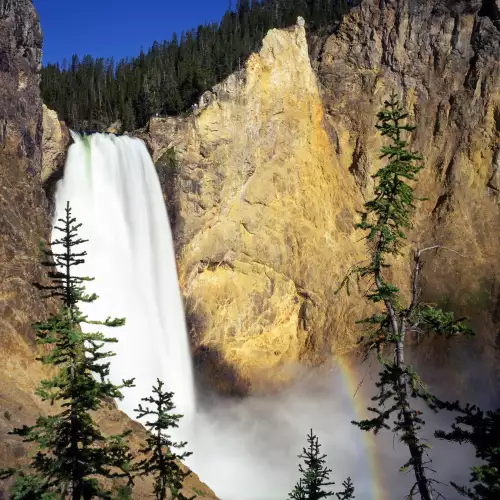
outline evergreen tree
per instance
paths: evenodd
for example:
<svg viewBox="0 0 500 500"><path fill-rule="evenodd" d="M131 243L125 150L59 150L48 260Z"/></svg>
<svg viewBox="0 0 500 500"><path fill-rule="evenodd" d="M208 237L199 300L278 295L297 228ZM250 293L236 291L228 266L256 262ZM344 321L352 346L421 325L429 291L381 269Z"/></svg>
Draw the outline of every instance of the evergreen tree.
<svg viewBox="0 0 500 500"><path fill-rule="evenodd" d="M42 381L37 391L42 400L57 404L61 412L48 416L39 416L35 425L15 429L10 433L23 437L25 442L36 443L38 450L31 460L32 475L20 474L12 490L14 498L26 500L32 498L70 498L74 500L97 498L110 498L110 493L99 483L98 478L131 477L128 468L131 458L126 441L127 433L108 437L103 436L90 413L100 409L105 400L122 398L121 388L132 386L132 380L124 381L122 386L113 385L108 379L110 363L105 361L114 353L101 350L106 344L117 342L116 338L110 338L99 332L83 333L81 324L102 325L108 327L116 327L124 324L124 319L89 320L78 308L78 302L92 302L97 299L95 294L87 295L83 286L90 278L74 275L73 268L83 263L86 252L74 250L87 241L78 237L78 230L81 226L71 214L71 209L68 202L64 217L57 221L61 224L54 228L63 235L51 243L51 249L44 252L50 261L43 264L52 269L48 274L52 284L38 287L48 292L47 297L58 297L61 301L61 309L47 320L34 324L38 344L50 349L39 359L45 364L55 367L57 371L52 378ZM16 474L17 470L11 469L3 472L3 478ZM62 247L62 251L55 251L53 247Z"/></svg>
<svg viewBox="0 0 500 500"><path fill-rule="evenodd" d="M308 448L303 448L303 453L297 457L304 459L305 467L299 463L299 470L302 476L290 494L288 498L292 500L318 500L336 495L338 499L346 500L354 498L354 488L350 478L343 482L344 491L336 494L330 491L325 491L325 487L332 486L336 483L328 481L332 470L326 467L326 455L320 455L320 446L317 436L311 431L307 436Z"/></svg>
<svg viewBox="0 0 500 500"><path fill-rule="evenodd" d="M391 264L389 259L401 255L406 236L404 231L411 228L415 197L413 188L409 183L415 180L422 167L420 155L410 151L402 135L413 131L415 127L406 123L407 116L393 92L377 116L379 120L376 128L392 142L381 149L381 159L388 159L387 165L379 169L374 176L376 183L373 199L367 202L358 228L368 231L366 238L371 251L368 263L352 270L342 284L349 291L349 280L354 275L369 282L366 298L380 308L370 317L359 322L369 326L369 330L360 341L367 357L375 349L382 365L377 386L380 392L371 399L379 405L368 409L376 414L375 418L353 423L363 430L377 432L384 428L390 429L388 421L394 415L393 430L408 448L411 457L401 469L413 469L416 481L411 491L412 496L417 489L422 500L431 500L433 496L432 480L428 476L428 446L419 436L422 424L421 412L411 406L411 397L421 397L434 412L438 409L440 402L430 394L413 369L405 362L405 347L412 338L418 339L425 334L434 333L448 337L473 333L464 322L465 318L455 319L452 313L443 311L419 300L419 279L422 263L422 253L440 246L415 249L411 282L411 297L407 302L400 292L399 287L386 280ZM385 358L382 353L387 345L392 347L393 357Z"/></svg>
<svg viewBox="0 0 500 500"><path fill-rule="evenodd" d="M179 462L192 454L191 452L176 453L173 449L181 449L186 446L186 442L177 443L172 441L167 433L169 429L178 427L178 423L182 415L171 413L175 408L173 401L173 393L164 391L162 381L157 380L157 385L153 387L153 396L141 399L146 403L150 403L153 407L139 405L136 411L138 419L152 415L154 420L145 422L145 427L149 431L147 440L140 452L147 456L133 468L142 476L154 475L154 492L157 500L166 500L168 489L170 492L170 498L181 500L193 500L195 496L188 499L182 494L183 480L191 473L182 471Z"/></svg>
<svg viewBox="0 0 500 500"><path fill-rule="evenodd" d="M477 456L483 463L472 468L471 478L472 488L451 483L461 494L474 500L492 500L500 498L500 409L493 411L483 411L475 405L468 405L461 407L458 402L446 405L448 410L459 412L451 432L437 431L435 434L438 438L461 444L468 442L474 446Z"/></svg>
<svg viewBox="0 0 500 500"><path fill-rule="evenodd" d="M55 493L48 491L47 482L42 478L36 475L21 472L17 478L11 490L11 500L56 500L56 496ZM11 473L7 473L3 478L10 477ZM2 476L0 472L0 480Z"/></svg>
<svg viewBox="0 0 500 500"><path fill-rule="evenodd" d="M341 492L336 493L338 500L350 500L355 498L354 494L355 490L355 489L350 477L348 477L342 484L342 485L345 489Z"/></svg>
<svg viewBox="0 0 500 500"><path fill-rule="evenodd" d="M125 486L121 484L116 491L116 493L113 498L113 500L133 500L133 494L132 487L129 485Z"/></svg>

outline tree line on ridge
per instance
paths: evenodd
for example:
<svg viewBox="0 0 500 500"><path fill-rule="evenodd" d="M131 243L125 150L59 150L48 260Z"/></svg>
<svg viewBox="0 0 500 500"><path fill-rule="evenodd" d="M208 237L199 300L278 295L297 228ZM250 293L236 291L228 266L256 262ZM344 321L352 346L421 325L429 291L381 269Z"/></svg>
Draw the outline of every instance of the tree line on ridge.
<svg viewBox="0 0 500 500"><path fill-rule="evenodd" d="M294 25L298 16L303 16L311 28L316 30L330 25L341 18L358 0L238 0L235 10L229 8L218 23L205 24L186 32L181 33L180 38L175 32L169 41L156 42L145 52L141 50L139 56L116 61L112 58L95 58L86 54L81 60L76 54L68 61L47 64L42 70L41 90L44 103L53 110L74 130L102 130L119 119L124 130L130 131L144 126L152 114L175 115L187 110L203 93L241 67L251 53L259 50L261 42L269 29Z"/></svg>

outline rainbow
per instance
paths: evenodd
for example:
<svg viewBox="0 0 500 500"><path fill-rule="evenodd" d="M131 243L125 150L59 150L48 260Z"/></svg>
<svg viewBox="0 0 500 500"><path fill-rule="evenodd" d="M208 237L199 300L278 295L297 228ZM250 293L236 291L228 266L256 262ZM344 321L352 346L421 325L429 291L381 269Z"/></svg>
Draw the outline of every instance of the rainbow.
<svg viewBox="0 0 500 500"><path fill-rule="evenodd" d="M358 419L364 419L369 415L360 385L360 376L349 361L345 360L337 360L337 364L344 386L349 394L352 398L354 412ZM386 496L383 489L383 474L375 452L375 440L373 434L360 430L367 452L367 457L369 464L371 478L371 482L373 487L372 494L372 500L384 500Z"/></svg>

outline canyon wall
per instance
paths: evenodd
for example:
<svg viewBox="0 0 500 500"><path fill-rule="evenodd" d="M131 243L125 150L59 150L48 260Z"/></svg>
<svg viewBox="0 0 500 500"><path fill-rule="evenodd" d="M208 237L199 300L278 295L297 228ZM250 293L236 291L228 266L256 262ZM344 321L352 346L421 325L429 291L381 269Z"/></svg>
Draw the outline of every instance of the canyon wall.
<svg viewBox="0 0 500 500"><path fill-rule="evenodd" d="M425 168L419 176L417 193L430 199L419 204L413 238L423 244L438 243L457 250L466 257L443 252L428 261L426 289L451 294L476 285L480 276L490 275L492 285L498 274L498 209L500 150L500 16L496 1L423 1L411 0L385 1L365 0L359 8L354 9L336 33L313 43L312 56L319 78L328 121L334 131L336 152L343 169L351 173L363 194L369 193L371 182L370 176L380 164L378 153L382 140L374 127L380 103L392 88L398 93L412 120L418 127L412 138L412 147L423 154Z"/></svg>
<svg viewBox="0 0 500 500"><path fill-rule="evenodd" d="M244 70L236 73L202 97L199 110L187 119L151 119L147 139L159 169L171 214L178 253L180 280L186 300L187 316L194 335L196 363L216 376L224 388L238 392L268 390L291 377L296 362L318 361L348 352L354 340L353 329L345 330L348 319L361 315L360 304L334 298L335 289L351 265L362 257L354 228L356 209L360 209L362 200L353 177L343 171L339 163L315 74L310 63L304 25L301 19L298 25L287 30L271 30L265 38L260 52L251 56Z"/></svg>
<svg viewBox="0 0 500 500"><path fill-rule="evenodd" d="M41 168L42 106L38 88L41 65L42 37L38 17L30 0L21 0L14 2L1 0L0 5L0 260L0 349L2 361L0 365L0 466L13 465L11 459L21 457L24 453L20 440L6 435L13 426L32 418L40 408L38 400L31 392L42 375L41 365L34 360L34 334L31 323L42 318L47 311L47 305L42 302L32 283L43 279L39 261L38 243L49 235L49 221L47 215L47 203L40 181Z"/></svg>
<svg viewBox="0 0 500 500"><path fill-rule="evenodd" d="M33 283L44 283L46 273L39 264L42 256L38 246L41 241L46 242L50 233L49 206L47 195L53 190L54 182L61 173L61 169L69 139L67 131L51 110L43 109L39 93L39 77L42 55L42 35L38 17L31 0L0 0L0 427L0 467L18 467L27 462L27 449L19 437L7 435L12 428L33 424L38 414L52 411L33 392L41 380L50 374L36 358L40 353L36 346L32 323L47 317L50 312L55 310L56 304L43 300ZM134 431L130 439L132 450L138 450L145 437L144 428L108 403L95 417L105 434L116 434L128 429ZM185 480L185 494L189 496L196 493L208 499L217 497L193 474ZM152 480L137 479L133 498L142 499L154 498ZM8 483L0 481L0 498L7 498Z"/></svg>
<svg viewBox="0 0 500 500"><path fill-rule="evenodd" d="M353 323L367 312L360 296L334 293L350 267L364 258L366 249L354 227L359 211L372 188L372 175L380 165L379 152L382 141L375 128L377 110L394 89L418 126L411 145L426 157L416 192L429 199L420 203L409 246L439 244L447 248L427 257L423 277L423 297L454 307L457 312L471 314L479 329L481 351L493 353L497 336L499 195L500 127L500 39L498 5L495 1L363 0L330 35L312 35L308 45L302 20L289 30L270 30L259 53L252 55L244 68L204 95L191 117L152 119L143 135L158 166L176 239L180 277L198 365L220 381L223 390L239 392L266 390L290 378L297 362L319 362L353 351L360 329ZM409 260L397 261L394 275L404 290L408 281ZM450 346L434 343L436 357L445 356Z"/></svg>
<svg viewBox="0 0 500 500"><path fill-rule="evenodd" d="M477 365L470 359L471 348L485 366L495 367L499 336L499 274L500 268L498 235L500 230L498 169L500 165L500 13L498 1L366 0L349 14L335 34L312 41L311 52L320 83L328 122L334 131L336 152L343 169L354 177L362 194L369 195L372 183L370 176L380 165L378 151L383 141L375 128L377 109L393 88L399 95L412 120L418 127L412 137L412 147L423 155L425 169L418 175L417 194L428 199L418 203L414 227L409 239L410 245L443 245L442 249L427 255L422 277L423 298L453 309L458 314L469 315L479 337L452 359L448 359L451 346L446 342L438 342L429 350L435 366L445 365L466 382L474 383L474 375L465 368Z"/></svg>

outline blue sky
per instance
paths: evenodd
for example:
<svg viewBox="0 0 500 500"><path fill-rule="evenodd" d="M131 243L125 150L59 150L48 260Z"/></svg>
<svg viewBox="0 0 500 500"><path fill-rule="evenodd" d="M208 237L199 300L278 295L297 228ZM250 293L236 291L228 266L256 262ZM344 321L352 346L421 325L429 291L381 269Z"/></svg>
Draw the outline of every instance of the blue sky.
<svg viewBox="0 0 500 500"><path fill-rule="evenodd" d="M219 21L229 4L229 0L84 0L80 1L70 0L33 0L40 16L44 39L43 63L61 61L66 57L69 62L73 53L80 55L90 54L95 57L104 57L113 56L117 59L138 54L142 46L145 51L156 40L170 39L172 32L190 29L206 22Z"/></svg>

